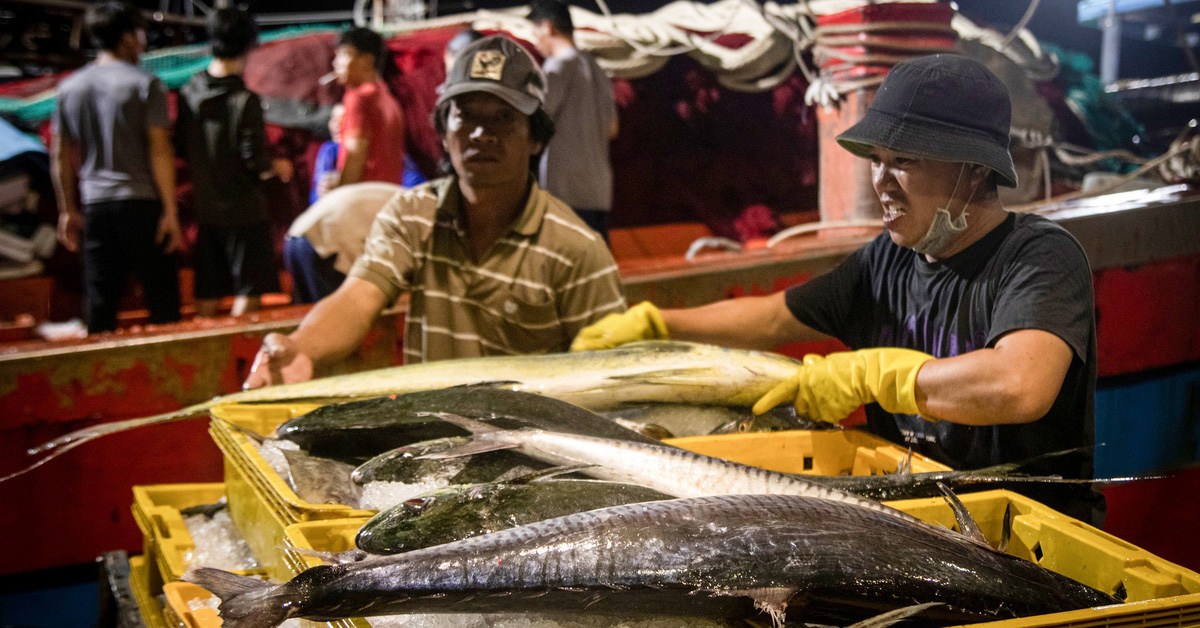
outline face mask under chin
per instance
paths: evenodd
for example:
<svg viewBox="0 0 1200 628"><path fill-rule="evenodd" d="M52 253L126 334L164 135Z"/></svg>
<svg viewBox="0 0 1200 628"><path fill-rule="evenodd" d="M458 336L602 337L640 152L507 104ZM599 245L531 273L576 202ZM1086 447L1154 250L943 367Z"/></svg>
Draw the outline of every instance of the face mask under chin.
<svg viewBox="0 0 1200 628"><path fill-rule="evenodd" d="M928 230L921 240L910 248L919 254L934 255L945 249L949 245L967 228L968 207L974 195L973 190L958 218L952 218L949 209L950 202L953 198L966 167L965 163L957 180L953 191L943 207L938 208Z"/></svg>

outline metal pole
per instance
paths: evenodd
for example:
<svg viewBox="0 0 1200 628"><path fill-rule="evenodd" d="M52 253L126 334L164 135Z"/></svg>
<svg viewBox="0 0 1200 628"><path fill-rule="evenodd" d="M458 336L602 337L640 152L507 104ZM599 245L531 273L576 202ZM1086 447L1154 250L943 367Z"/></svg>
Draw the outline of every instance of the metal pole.
<svg viewBox="0 0 1200 628"><path fill-rule="evenodd" d="M1120 20L1116 12L1116 0L1110 0L1108 11L1103 21L1101 61L1100 66L1100 77L1103 84L1108 85L1113 83L1118 79L1119 73L1118 69L1120 53Z"/></svg>

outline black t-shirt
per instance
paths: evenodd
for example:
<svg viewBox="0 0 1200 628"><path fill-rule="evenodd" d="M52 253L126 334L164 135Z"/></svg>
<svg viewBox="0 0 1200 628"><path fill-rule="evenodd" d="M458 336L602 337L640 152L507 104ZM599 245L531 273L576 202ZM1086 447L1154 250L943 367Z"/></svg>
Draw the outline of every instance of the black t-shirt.
<svg viewBox="0 0 1200 628"><path fill-rule="evenodd" d="M1025 329L1039 329L1055 334L1069 345L1075 355L1053 406L1043 418L1023 425L969 426L946 422L931 423L913 415L894 415L871 403L866 409L870 431L958 469L970 469L1026 459L1040 454L1092 445L1096 367L1094 300L1089 264L1079 243L1061 227L1039 216L1010 214L1003 223L959 254L932 264L914 251L894 244L885 232L831 272L786 291L787 306L800 322L839 339L851 348L898 347L920 350L941 359L993 346L1005 333ZM1091 477L1091 452L1054 459L1031 467L1032 472L1061 474L1067 477Z"/></svg>

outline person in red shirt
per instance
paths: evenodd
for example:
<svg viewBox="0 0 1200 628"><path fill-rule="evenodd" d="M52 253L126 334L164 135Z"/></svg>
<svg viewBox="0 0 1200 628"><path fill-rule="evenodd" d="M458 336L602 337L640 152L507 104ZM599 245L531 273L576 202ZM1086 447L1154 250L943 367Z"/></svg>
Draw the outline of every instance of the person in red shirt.
<svg viewBox="0 0 1200 628"><path fill-rule="evenodd" d="M322 192L343 185L367 181L377 181L398 184L402 182L404 160L405 130L402 109L380 78L379 70L386 51L382 36L366 28L353 28L340 36L333 64L334 72L339 82L346 87L343 102L344 109L339 132L340 149L336 177L329 177Z"/></svg>

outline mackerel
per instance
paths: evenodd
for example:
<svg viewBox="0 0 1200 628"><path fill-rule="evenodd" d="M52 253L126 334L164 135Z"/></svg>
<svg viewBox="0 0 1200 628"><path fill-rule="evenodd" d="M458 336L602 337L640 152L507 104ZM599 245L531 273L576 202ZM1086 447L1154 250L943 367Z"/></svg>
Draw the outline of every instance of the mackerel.
<svg viewBox="0 0 1200 628"><path fill-rule="evenodd" d="M903 519L844 503L799 496L747 495L683 499L612 507L566 516L424 549L347 564L312 567L280 586L206 567L189 571L183 579L203 586L219 597L224 628L271 628L290 618L330 619L405 613L526 612L618 615L628 617L663 615L728 618L769 615L778 627L786 618L839 625L917 603L944 603L921 613L927 621L962 623L1033 615L1117 603L1115 598L1034 564L958 537L943 537Z"/></svg>
<svg viewBox="0 0 1200 628"><path fill-rule="evenodd" d="M797 495L835 501L897 517L918 525L928 526L912 516L873 500L860 497L840 489L823 486L797 476L742 464L665 445L628 442L528 428L505 430L483 422L443 413L434 413L439 417L473 433L472 441L445 451L426 454L425 458L437 460L502 450L513 450L551 465L580 467L580 472L598 479L639 485L676 497L759 494L766 495Z"/></svg>
<svg viewBox="0 0 1200 628"><path fill-rule="evenodd" d="M19 476L82 444L105 435L134 428L201 416L220 403L263 403L352 400L486 382L504 381L509 388L560 399L593 410L609 409L628 404L660 402L750 406L780 381L792 375L800 363L774 353L726 349L708 345L668 341L647 341L602 351L522 356L503 356L439 361L388 368L233 393L175 411L150 417L106 423L71 432L27 451L30 456L45 456L15 473L0 478L0 482Z"/></svg>

